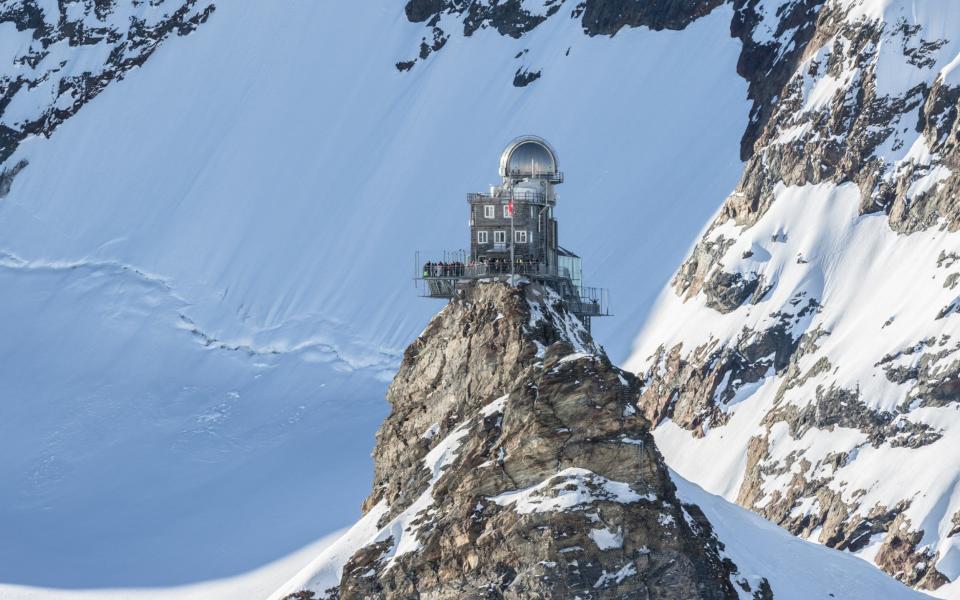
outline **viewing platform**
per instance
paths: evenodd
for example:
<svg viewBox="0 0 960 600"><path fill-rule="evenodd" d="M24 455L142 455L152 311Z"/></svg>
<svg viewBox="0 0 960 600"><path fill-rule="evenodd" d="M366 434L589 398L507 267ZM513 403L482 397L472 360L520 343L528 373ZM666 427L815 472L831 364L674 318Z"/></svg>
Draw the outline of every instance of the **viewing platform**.
<svg viewBox="0 0 960 600"><path fill-rule="evenodd" d="M508 202L512 199L516 202L520 202L544 206L553 200L546 193L530 189L521 188L517 187L509 191L496 188L491 193L475 192L466 194L468 203L473 204L489 202L502 203Z"/></svg>
<svg viewBox="0 0 960 600"><path fill-rule="evenodd" d="M579 285L579 274L562 267L551 269L544 262L518 261L511 270L509 261L474 262L468 260L465 251L442 253L443 260L424 261L418 251L415 258L416 266L415 279L423 297L443 299L451 299L458 296L458 287L477 281L499 281L510 283L513 277L515 286L529 280L544 284L558 293L571 312L578 316L589 330L591 317L611 316L608 289Z"/></svg>

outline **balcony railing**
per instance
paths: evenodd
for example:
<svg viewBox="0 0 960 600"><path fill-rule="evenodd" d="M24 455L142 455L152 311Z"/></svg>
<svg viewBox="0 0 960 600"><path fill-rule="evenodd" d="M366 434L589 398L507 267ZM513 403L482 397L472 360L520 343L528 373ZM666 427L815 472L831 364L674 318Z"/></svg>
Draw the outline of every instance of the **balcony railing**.
<svg viewBox="0 0 960 600"><path fill-rule="evenodd" d="M515 263L512 270L509 261L475 262L465 260L467 254L463 251L443 253L444 260L422 262L418 251L415 260L418 267L414 278L425 283L425 296L450 299L455 296L458 283L464 280L492 278L503 280L507 280L511 274L521 277L527 277L544 282L556 291L564 300L573 313L584 316L610 316L609 293L606 289L578 285L567 276L557 274L556 267L550 269L546 263L530 261Z"/></svg>
<svg viewBox="0 0 960 600"><path fill-rule="evenodd" d="M546 264L541 262L528 262L516 263L511 271L509 262L475 263L464 263L460 261L445 262L441 261L437 263L428 262L423 264L417 277L422 279L479 278L513 274L524 275L556 276L556 272L550 273Z"/></svg>

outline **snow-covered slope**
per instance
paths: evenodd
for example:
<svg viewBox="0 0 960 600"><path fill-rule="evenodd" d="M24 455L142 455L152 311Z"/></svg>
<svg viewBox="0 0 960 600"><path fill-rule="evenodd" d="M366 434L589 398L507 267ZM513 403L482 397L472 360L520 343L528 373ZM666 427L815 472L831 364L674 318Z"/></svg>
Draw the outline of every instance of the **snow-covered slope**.
<svg viewBox="0 0 960 600"><path fill-rule="evenodd" d="M30 138L7 163L29 160L4 201L0 233L7 251L30 260L112 260L165 276L191 304L191 317L218 338L269 347L282 337L290 346L334 330L341 344L356 343L371 355L403 346L437 308L412 294L413 252L465 246L466 192L484 190L494 179L501 147L519 131L535 131L551 140L567 173L559 211L564 242L584 254L590 281L613 287L614 300L624 297L622 321L654 294L650 280L664 280L740 170L729 142L739 137L744 117L743 83L731 74L739 46L726 35L729 12L719 11L685 35L630 30L613 39L584 37L576 20L556 19L516 41L484 30L467 40L452 38L442 52L407 73L393 67L421 33L393 3L314 3L292 0L280 11L252 6L221 7L194 33L161 46L142 69L104 91L46 140ZM513 87L514 56L525 49L553 67L534 86ZM623 355L630 338L621 325L608 331ZM639 274L621 283L614 280L624 262ZM624 213L612 234L606 214L615 209Z"/></svg>
<svg viewBox="0 0 960 600"><path fill-rule="evenodd" d="M856 557L796 538L786 531L764 519L718 496L713 495L676 474L672 473L678 496L683 502L698 505L709 520L716 534L725 546L725 552L737 565L741 574L751 580L767 577L774 598L778 600L808 600L814 598L834 598L848 600L863 600L905 598L929 598L929 596L903 586Z"/></svg>
<svg viewBox="0 0 960 600"><path fill-rule="evenodd" d="M7 86L13 111L2 124L16 129L35 121L46 125L16 143L0 188L0 272L4 293L0 305L0 472L0 581L47 586L173 585L236 574L273 560L353 521L371 476L367 454L384 407L385 378L398 362L397 350L417 334L439 305L418 299L411 283L413 251L460 247L466 242L464 194L492 183L501 146L520 132L544 134L558 149L566 178L558 211L563 242L584 255L589 282L611 287L617 316L594 330L613 355L624 355L656 294L738 173L737 144L747 112L743 82L734 75L739 45L728 37L729 8L719 9L683 33L628 30L611 39L587 37L566 11L518 40L481 29L469 39L453 34L443 49L404 73L393 66L416 48L423 33L396 2L231 2L208 12L204 3L183 3L198 26L162 37L139 69L133 64L118 82L107 42L131 49L144 39L126 16L167 24L178 3L120 3L86 2L56 3L6 0L3 10L27 7L27 18L69 61L30 66L18 60L44 44L28 31L1 36L6 80L38 78L37 67L85 91L83 73L111 72L103 86L74 105L70 84L36 88L37 104ZM113 32L74 46L57 39L97 20ZM544 70L539 80L519 89L512 82L521 61L536 61ZM59 122L53 108L70 105L72 115Z"/></svg>
<svg viewBox="0 0 960 600"><path fill-rule="evenodd" d="M281 559L236 576L171 587L128 587L77 589L63 589L5 584L0 584L0 598L7 600L129 600L133 598L137 600L263 600L312 561L339 540L345 532L338 531L328 535Z"/></svg>
<svg viewBox="0 0 960 600"><path fill-rule="evenodd" d="M378 368L352 366L320 343L280 354L224 345L205 336L182 316L187 303L161 281L113 264L23 264L7 258L0 263L0 311L3 315L0 444L4 458L0 463L0 519L5 533L0 544L1 581L56 586L150 586L225 577L263 565L349 523L357 513L357 493L369 483L368 437L384 414Z"/></svg>
<svg viewBox="0 0 960 600"><path fill-rule="evenodd" d="M660 425L656 437L672 467L689 480L759 512L798 535L861 555L908 583L950 596L957 592L945 584L960 577L960 465L956 446L960 444L957 267L960 245L957 195L958 85L954 71L960 56L960 7L950 3L865 0L826 1L814 14L815 31L781 90L781 99L761 129L741 180L664 293L628 364L647 378L641 406Z"/></svg>

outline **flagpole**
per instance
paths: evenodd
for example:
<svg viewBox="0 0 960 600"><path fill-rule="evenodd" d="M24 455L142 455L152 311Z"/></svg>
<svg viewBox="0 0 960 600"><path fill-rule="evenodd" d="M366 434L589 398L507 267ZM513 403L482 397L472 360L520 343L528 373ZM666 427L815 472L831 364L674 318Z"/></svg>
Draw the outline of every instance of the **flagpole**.
<svg viewBox="0 0 960 600"><path fill-rule="evenodd" d="M513 192L511 188L511 195L509 207L510 211L511 226L510 245L511 278L510 283L511 287L515 287L515 274L514 251L515 234L514 231L514 214L515 210L513 198Z"/></svg>

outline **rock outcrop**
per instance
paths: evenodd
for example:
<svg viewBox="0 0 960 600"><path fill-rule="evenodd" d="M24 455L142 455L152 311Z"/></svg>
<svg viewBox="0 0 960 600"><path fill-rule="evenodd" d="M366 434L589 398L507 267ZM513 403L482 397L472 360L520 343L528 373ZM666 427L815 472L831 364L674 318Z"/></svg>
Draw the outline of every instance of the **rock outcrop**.
<svg viewBox="0 0 960 600"><path fill-rule="evenodd" d="M738 598L738 591L762 597L769 586L750 586L737 573L699 508L679 502L674 485L648 430L648 421L634 409L640 385L634 376L615 367L553 292L532 284L515 289L499 283L479 284L444 308L408 350L387 395L393 409L376 436L374 487L363 507L378 533L346 562L339 585L323 590L304 590L288 597L391 598Z"/></svg>
<svg viewBox="0 0 960 600"><path fill-rule="evenodd" d="M866 553L876 564L908 584L931 590L958 576L947 555L953 554L949 520L956 508L939 482L956 476L925 475L926 457L951 455L956 418L949 413L960 400L955 286L958 279L951 250L958 244L957 154L960 83L952 72L960 43L957 20L929 5L914 13L904 3L834 1L784 4L774 14L757 3L736 13L756 43L768 48L792 46L793 58L772 62L765 94L777 101L765 105L755 93L761 68L745 68L746 45L739 70L748 79L755 106L744 142L745 169L739 183L671 283L672 309L663 311L663 320L698 323L651 340L633 363L644 376L643 412L657 424L667 420L701 439L713 428L725 428L746 402L754 429L739 429L735 443L747 456L737 500L797 534L842 549ZM895 454L922 475L895 488L881 458ZM887 297L882 269L893 270L900 260L911 266L898 274L899 289ZM828 196L854 208L826 219ZM873 258L858 257L857 244L873 244ZM804 29L802 45L787 22ZM899 247L899 260L884 252ZM796 201L796 209L776 205Z"/></svg>
<svg viewBox="0 0 960 600"><path fill-rule="evenodd" d="M216 8L210 0L154 0L148 3L135 0L102 0L78 2L41 2L37 0L2 0L0 4L0 28L16 49L18 40L28 48L13 55L13 64L0 66L0 197L7 194L12 178L28 164L22 159L12 164L6 164L21 142L30 136L50 136L55 129L113 82L121 80L127 72L144 64L158 47L170 37L190 34L206 21ZM12 24L16 34L3 25Z"/></svg>

